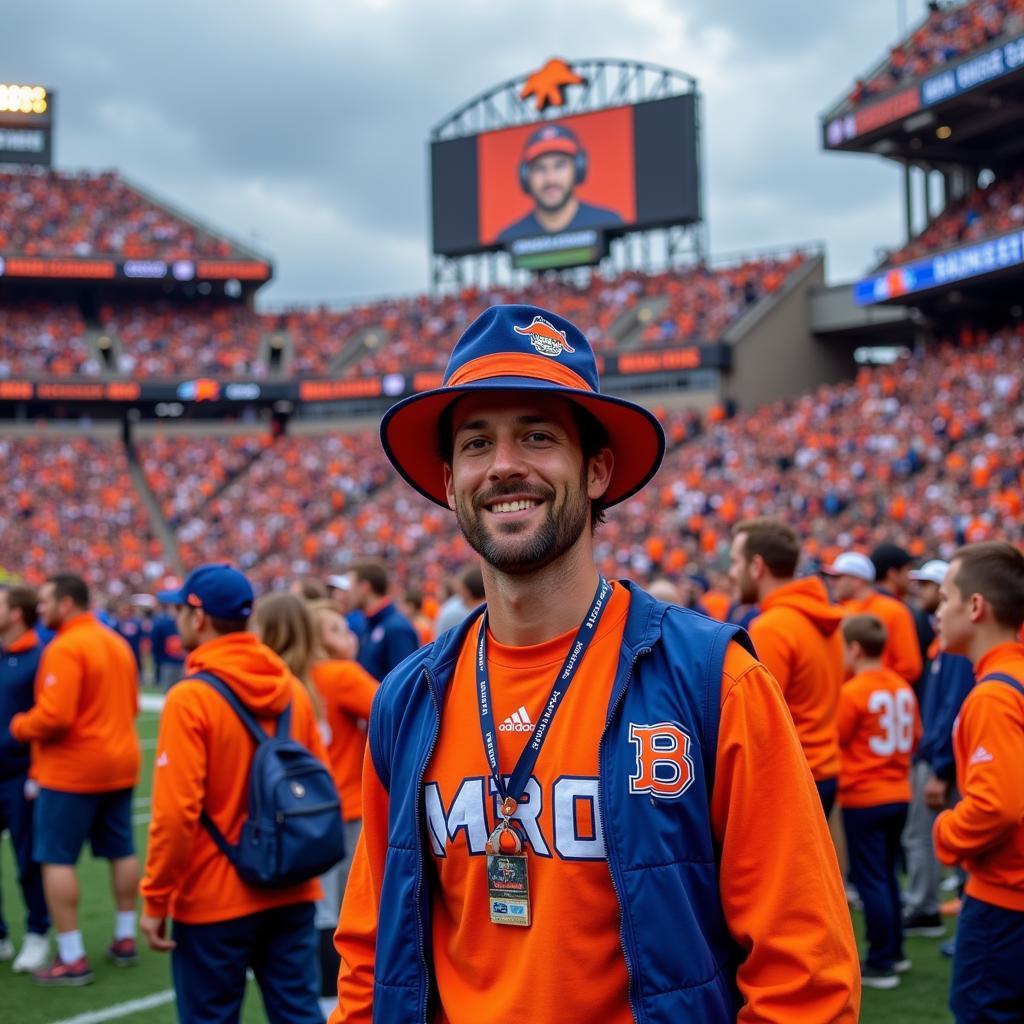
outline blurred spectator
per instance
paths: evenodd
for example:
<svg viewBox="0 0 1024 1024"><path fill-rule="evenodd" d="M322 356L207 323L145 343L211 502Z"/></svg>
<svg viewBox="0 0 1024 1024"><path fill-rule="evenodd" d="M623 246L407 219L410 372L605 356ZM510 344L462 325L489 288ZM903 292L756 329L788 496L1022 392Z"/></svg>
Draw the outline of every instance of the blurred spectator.
<svg viewBox="0 0 1024 1024"><path fill-rule="evenodd" d="M6 300L0 308L0 378L23 376L41 376L96 375L100 367L90 355L85 339L86 325L76 304L66 302L34 300L21 302Z"/></svg>

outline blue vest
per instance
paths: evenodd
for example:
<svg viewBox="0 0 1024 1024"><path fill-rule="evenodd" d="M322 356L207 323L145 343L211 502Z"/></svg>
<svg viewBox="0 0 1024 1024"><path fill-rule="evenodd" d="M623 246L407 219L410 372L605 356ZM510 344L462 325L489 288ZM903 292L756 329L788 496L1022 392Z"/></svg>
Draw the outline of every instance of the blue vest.
<svg viewBox="0 0 1024 1024"><path fill-rule="evenodd" d="M710 801L716 759L723 663L729 642L735 639L753 653L748 637L739 627L659 602L626 581L631 601L599 752L600 806L610 874L621 912L621 944L629 976L629 1000L637 1024L723 1024L735 1021L740 1002L734 975L743 953L727 931L719 895L717 852L711 828ZM375 963L373 1020L379 1024L432 1021L436 1000L431 963L431 875L425 843L423 777L437 741L444 696L468 631L482 609L476 609L464 623L407 659L380 687L369 721L369 747L377 773L389 796L389 837L379 910ZM659 799L630 791L637 760L629 726L673 723L689 734L693 781L677 799Z"/></svg>

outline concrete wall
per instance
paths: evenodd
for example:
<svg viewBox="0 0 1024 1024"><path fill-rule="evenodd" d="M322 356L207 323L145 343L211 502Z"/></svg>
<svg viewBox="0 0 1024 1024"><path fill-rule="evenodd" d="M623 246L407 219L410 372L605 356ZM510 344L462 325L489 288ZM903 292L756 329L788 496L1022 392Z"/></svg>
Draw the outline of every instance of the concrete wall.
<svg viewBox="0 0 1024 1024"><path fill-rule="evenodd" d="M746 314L727 332L724 340L733 347L733 364L731 372L724 378L723 397L733 400L739 408L748 410L765 403L803 393L820 385L852 377L856 369L853 357L854 343L843 339L818 340L812 335L810 317L810 292L824 285L824 260L820 255L796 272L785 291L756 306Z"/></svg>

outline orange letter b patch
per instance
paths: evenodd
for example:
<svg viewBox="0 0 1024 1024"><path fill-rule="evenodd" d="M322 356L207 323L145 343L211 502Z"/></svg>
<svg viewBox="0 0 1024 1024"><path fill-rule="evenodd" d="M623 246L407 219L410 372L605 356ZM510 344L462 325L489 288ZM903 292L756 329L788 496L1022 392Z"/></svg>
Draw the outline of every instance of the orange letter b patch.
<svg viewBox="0 0 1024 1024"><path fill-rule="evenodd" d="M649 794L655 798L668 799L679 797L693 782L693 763L690 756L690 736L676 723L661 723L649 725L630 723L630 740L635 745L636 761L636 773L630 777L630 793L635 794Z"/></svg>

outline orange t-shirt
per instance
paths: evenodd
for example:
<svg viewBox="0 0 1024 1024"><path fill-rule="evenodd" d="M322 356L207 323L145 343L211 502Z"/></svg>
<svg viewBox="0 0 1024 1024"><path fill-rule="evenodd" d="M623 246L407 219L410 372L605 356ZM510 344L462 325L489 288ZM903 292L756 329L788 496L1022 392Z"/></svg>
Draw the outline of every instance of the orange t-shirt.
<svg viewBox="0 0 1024 1024"><path fill-rule="evenodd" d="M433 865L432 961L439 994L438 1024L516 1019L526 1011L532 1020L632 1024L627 971L620 940L620 912L606 860L598 810L598 752L629 605L628 592L617 585L578 672L551 725L519 815L527 841L532 924L528 929L493 925L488 917L485 843L497 813L480 732L474 670L477 631L470 631L445 697L439 738L424 778L425 821ZM720 895L728 927L746 953L736 978L745 1003L738 1022L793 1018L797 1005L808 1019L853 1022L858 1018L857 956L835 856L814 786L777 684L745 650L731 643L723 668L721 717L710 825L721 850ZM364 827L354 860L336 942L342 959L339 981L341 1004L330 1021L367 1024L371 1017L376 920L382 875L388 854L388 799L369 755L364 765ZM543 644L519 649L488 642L495 721L512 728L498 728L499 764L510 774L575 636L574 629ZM784 814L788 825L781 834L775 825ZM768 845L749 838L771 834Z"/></svg>
<svg viewBox="0 0 1024 1024"><path fill-rule="evenodd" d="M11 736L23 743L32 742L32 774L41 787L73 793L110 792L135 786L142 758L134 722L138 708L138 684L135 658L126 640L85 611L67 621L43 651L35 685L35 707L13 717L10 724Z"/></svg>
<svg viewBox="0 0 1024 1024"><path fill-rule="evenodd" d="M912 689L903 678L890 669L882 667L861 672L845 683L840 691L839 710L839 738L841 753L838 798L842 807L857 808L910 801L911 794L909 778L911 755L921 737L921 725L916 698Z"/></svg>
<svg viewBox="0 0 1024 1024"><path fill-rule="evenodd" d="M965 700L954 728L953 740L958 786L963 797L956 807L938 816L933 830L937 858L945 864L962 864L970 873L965 892L978 899L1014 911L1024 911L1024 696L1002 680L979 683ZM1007 674L1024 684L1024 643L1003 643L990 650L974 665L977 680L995 672Z"/></svg>
<svg viewBox="0 0 1024 1024"><path fill-rule="evenodd" d="M361 782L363 761L366 744L366 726L373 698L379 683L355 661L330 660L316 664L312 670L313 683L323 700L328 731L327 750L331 770L341 801L343 820L358 821L362 816Z"/></svg>

